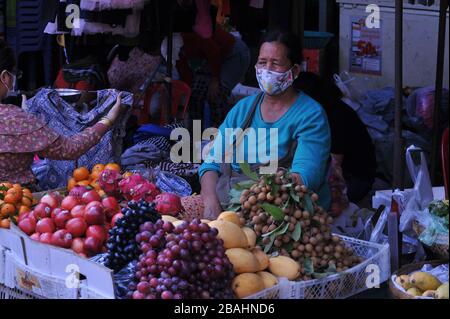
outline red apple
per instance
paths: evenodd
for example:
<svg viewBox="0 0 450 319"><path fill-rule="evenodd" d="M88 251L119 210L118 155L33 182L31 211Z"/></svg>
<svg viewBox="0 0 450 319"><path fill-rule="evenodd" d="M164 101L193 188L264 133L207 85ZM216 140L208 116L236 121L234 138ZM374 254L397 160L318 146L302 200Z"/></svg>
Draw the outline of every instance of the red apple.
<svg viewBox="0 0 450 319"><path fill-rule="evenodd" d="M95 255L101 252L102 248L102 244L100 240L94 237L88 237L85 239L84 246L85 244L85 249L88 255L91 256Z"/></svg>
<svg viewBox="0 0 450 319"><path fill-rule="evenodd" d="M36 232L41 233L53 233L56 229L54 222L51 218L44 218L40 220L39 220L36 225Z"/></svg>
<svg viewBox="0 0 450 319"><path fill-rule="evenodd" d="M19 228L25 233L30 236L31 235L35 232L36 222L36 220L31 218L24 218L23 220L18 223Z"/></svg>
<svg viewBox="0 0 450 319"><path fill-rule="evenodd" d="M76 205L76 206L72 208L71 213L72 217L75 218L80 217L81 219L84 215L85 207L87 206L83 205Z"/></svg>
<svg viewBox="0 0 450 319"><path fill-rule="evenodd" d="M100 202L102 200L99 194L95 190L91 190L86 192L82 195L82 199L81 199L84 204L88 204L92 202L96 201Z"/></svg>
<svg viewBox="0 0 450 319"><path fill-rule="evenodd" d="M72 196L69 195L62 200L61 207L62 208L70 211L72 208L79 204L79 200L76 197Z"/></svg>
<svg viewBox="0 0 450 319"><path fill-rule="evenodd" d="M86 222L90 225L102 225L104 224L106 220L105 215L102 208L98 206L94 206L85 211L84 218Z"/></svg>
<svg viewBox="0 0 450 319"><path fill-rule="evenodd" d="M42 203L46 204L53 209L57 208L59 205L59 203L57 197L52 194L46 194L41 198L40 203Z"/></svg>
<svg viewBox="0 0 450 319"><path fill-rule="evenodd" d="M87 227L86 221L82 218L77 217L79 218L74 218L69 220L66 224L65 229L70 233L71 233L74 238L77 237L81 237L85 234Z"/></svg>
<svg viewBox="0 0 450 319"><path fill-rule="evenodd" d="M58 229L64 229L66 225L67 222L71 219L72 219L72 216L70 212L66 210L62 210L58 215L57 214L54 220L55 224Z"/></svg>
<svg viewBox="0 0 450 319"><path fill-rule="evenodd" d="M47 204L45 203L39 203L34 209L35 214L38 214L39 218L44 218L51 217L52 208ZM34 216L38 218L36 215Z"/></svg>
<svg viewBox="0 0 450 319"><path fill-rule="evenodd" d="M106 239L107 232L105 228L99 225L93 225L88 227L86 233L86 237L94 237L98 239L103 243Z"/></svg>
<svg viewBox="0 0 450 319"><path fill-rule="evenodd" d="M33 233L30 237L32 240L39 241L40 235L37 231L36 233Z"/></svg>
<svg viewBox="0 0 450 319"><path fill-rule="evenodd" d="M122 216L123 218L123 214L122 213L118 213L114 215L111 220L111 226L114 227L117 220L121 218Z"/></svg>
<svg viewBox="0 0 450 319"><path fill-rule="evenodd" d="M84 239L80 238L75 238L72 243L71 248L74 252L78 254L83 253L84 253L84 248L85 250L84 243Z"/></svg>
<svg viewBox="0 0 450 319"><path fill-rule="evenodd" d="M42 235L41 233L39 240L41 243L50 244L51 244L51 239L53 234L51 233L43 233Z"/></svg>
<svg viewBox="0 0 450 319"><path fill-rule="evenodd" d="M51 243L53 245L64 248L70 248L72 244L73 238L71 234L66 230L65 229L61 229L52 234Z"/></svg>

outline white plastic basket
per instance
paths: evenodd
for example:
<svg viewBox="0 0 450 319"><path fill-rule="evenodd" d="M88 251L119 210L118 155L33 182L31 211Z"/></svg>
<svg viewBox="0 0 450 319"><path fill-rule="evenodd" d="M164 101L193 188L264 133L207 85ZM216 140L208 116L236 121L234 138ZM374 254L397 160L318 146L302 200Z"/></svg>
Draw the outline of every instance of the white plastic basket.
<svg viewBox="0 0 450 319"><path fill-rule="evenodd" d="M373 288L376 284L380 284L390 278L390 263L389 244L382 245L353 238L338 235L344 242L346 246L352 248L356 255L364 258L363 262L343 272L320 279L296 282L292 281L289 282L289 289L286 295L282 295L282 299L340 299L347 298L368 289ZM370 279L374 279L373 283Z"/></svg>

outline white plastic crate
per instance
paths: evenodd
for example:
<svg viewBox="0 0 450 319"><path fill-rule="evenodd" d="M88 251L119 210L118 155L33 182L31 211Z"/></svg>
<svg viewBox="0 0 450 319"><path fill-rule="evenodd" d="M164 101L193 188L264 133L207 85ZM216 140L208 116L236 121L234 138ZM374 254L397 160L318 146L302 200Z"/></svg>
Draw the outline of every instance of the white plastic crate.
<svg viewBox="0 0 450 319"><path fill-rule="evenodd" d="M0 246L0 285L2 285L3 284L5 279L4 280L5 274L5 251L6 249L4 247Z"/></svg>
<svg viewBox="0 0 450 319"><path fill-rule="evenodd" d="M284 297L287 295L290 285L289 281L285 278L279 278L279 283L276 285L270 288L261 291L255 294L245 298L246 299L285 299Z"/></svg>
<svg viewBox="0 0 450 319"><path fill-rule="evenodd" d="M287 295L282 295L282 299L342 299L347 298L368 289L366 282L371 275L373 279L378 276L380 284L390 278L390 265L389 244L382 245L356 239L339 235L347 247L353 248L355 255L365 258L363 262L343 272L320 279L295 282L290 280Z"/></svg>

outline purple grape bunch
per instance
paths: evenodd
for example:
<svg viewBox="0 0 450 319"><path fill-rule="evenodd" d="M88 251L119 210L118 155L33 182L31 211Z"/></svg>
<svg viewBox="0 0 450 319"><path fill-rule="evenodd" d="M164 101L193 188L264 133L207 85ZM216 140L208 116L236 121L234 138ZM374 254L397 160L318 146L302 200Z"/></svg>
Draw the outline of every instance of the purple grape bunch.
<svg viewBox="0 0 450 319"><path fill-rule="evenodd" d="M135 280L129 287L128 298L138 299L233 299L233 292L231 288L231 282L235 275L231 264L226 255L222 240L217 238L218 231L197 219L190 222L184 222L175 228L172 223L159 220L155 223L146 222L140 226L140 232L136 236L136 242L140 245L141 253L136 267Z"/></svg>

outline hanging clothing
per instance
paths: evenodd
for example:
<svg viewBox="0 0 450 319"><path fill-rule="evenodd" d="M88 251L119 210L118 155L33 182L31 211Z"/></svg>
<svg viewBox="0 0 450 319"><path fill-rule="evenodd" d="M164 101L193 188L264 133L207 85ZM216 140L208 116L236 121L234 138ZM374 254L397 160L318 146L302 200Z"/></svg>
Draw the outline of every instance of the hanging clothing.
<svg viewBox="0 0 450 319"><path fill-rule="evenodd" d="M88 128L77 134L70 137L63 136L59 134L54 130L50 128L49 120L44 117L32 115L17 107L12 105L0 105L0 180L23 184L32 184L36 181L31 168L35 154L44 157L48 157L54 159L75 159L82 155L98 142L108 129L106 126L100 123Z"/></svg>
<svg viewBox="0 0 450 319"><path fill-rule="evenodd" d="M97 92L96 106L88 112L83 114L79 113L68 103L61 98L55 90L46 89L42 89L31 99L27 101L27 104L29 112L42 117L48 121L48 126L59 134L65 136L71 136L75 135L98 122L102 116L106 115L116 100L118 91L114 90L102 90ZM40 181L40 185L51 188L61 187L67 185L67 176L70 176L75 168L83 166L90 168L99 163L118 162L122 151L122 144L123 138L126 134L125 130L126 122L130 114L131 108L128 108L116 123L112 130L105 134L98 143L85 154L76 161L49 161L48 175L45 181ZM129 93L122 93L122 105L132 106L132 95Z"/></svg>
<svg viewBox="0 0 450 319"><path fill-rule="evenodd" d="M109 83L112 88L129 92L134 93L138 92L139 88L147 79L151 75L155 73L160 73L159 71L162 61L161 57L148 54L136 47L130 51L128 59L125 62L120 60L119 56L115 57L107 73Z"/></svg>

